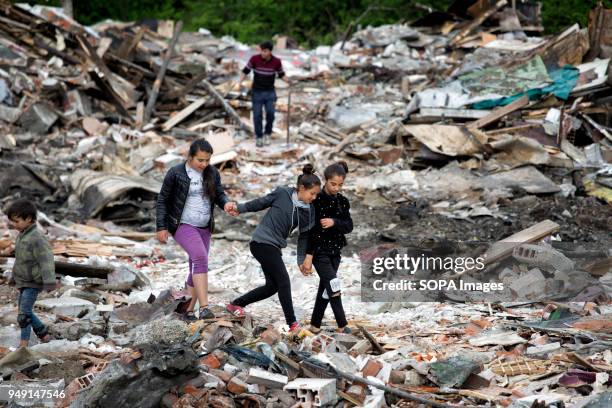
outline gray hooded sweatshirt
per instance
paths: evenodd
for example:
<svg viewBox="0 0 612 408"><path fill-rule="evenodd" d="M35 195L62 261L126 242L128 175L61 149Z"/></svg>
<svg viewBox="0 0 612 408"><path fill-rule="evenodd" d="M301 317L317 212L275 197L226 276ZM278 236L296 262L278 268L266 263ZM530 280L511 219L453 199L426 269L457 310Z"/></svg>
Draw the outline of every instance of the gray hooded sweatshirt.
<svg viewBox="0 0 612 408"><path fill-rule="evenodd" d="M297 253L299 265L303 262L308 244L308 233L315 225L315 210L313 204L296 203L294 195L297 189L290 187L278 187L274 191L263 197L238 205L238 212L243 213L260 211L269 208L253 234L251 241L272 245L278 248L283 248L287 246L287 239L293 230L297 228L299 232Z"/></svg>

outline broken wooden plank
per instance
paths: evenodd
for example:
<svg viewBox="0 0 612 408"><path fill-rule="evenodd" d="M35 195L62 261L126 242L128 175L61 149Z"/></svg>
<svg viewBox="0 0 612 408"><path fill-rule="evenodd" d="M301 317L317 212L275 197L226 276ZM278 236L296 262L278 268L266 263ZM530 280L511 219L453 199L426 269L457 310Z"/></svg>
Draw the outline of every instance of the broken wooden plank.
<svg viewBox="0 0 612 408"><path fill-rule="evenodd" d="M172 117L162 125L162 131L168 131L185 119L206 103L209 97L204 97L199 99L198 99L185 108L177 114Z"/></svg>
<svg viewBox="0 0 612 408"><path fill-rule="evenodd" d="M560 225L550 220L545 220L499 241L492 245L483 256L485 265L487 265L498 261L510 255L516 246L526 243L531 243L539 240L551 234L556 232L560 229Z"/></svg>
<svg viewBox="0 0 612 408"><path fill-rule="evenodd" d="M161 96L162 100L166 101L180 98L184 96L196 87L202 80L206 78L207 74L207 71L202 71L197 75L187 82L183 88L166 93Z"/></svg>
<svg viewBox="0 0 612 408"><path fill-rule="evenodd" d="M456 45L469 35L479 26L487 19L500 9L508 4L507 0L500 0L493 6L489 8L472 21L468 26L463 29L451 40L450 45L452 46Z"/></svg>
<svg viewBox="0 0 612 408"><path fill-rule="evenodd" d="M488 110L466 109L444 108L433 108L421 107L419 113L414 115L418 119L429 118L434 118L439 119L443 118L464 119L480 119L488 115L492 112Z"/></svg>
<svg viewBox="0 0 612 408"><path fill-rule="evenodd" d="M468 128L478 129L486 126L493 123L510 114L528 105L529 101L528 95L527 97L526 95L503 107L494 110L490 113L484 117L468 124Z"/></svg>
<svg viewBox="0 0 612 408"><path fill-rule="evenodd" d="M227 113L240 127L240 129L246 132L252 133L253 131L244 123L240 117L235 111L227 102L224 98L215 88L209 81L203 80L202 82L211 95L213 95L222 105L224 109Z"/></svg>
<svg viewBox="0 0 612 408"><path fill-rule="evenodd" d="M91 72L93 78L97 85L110 96L111 100L118 109L121 114L127 118L131 118L126 109L133 105L138 95L134 91L132 86L126 81L122 79L123 84L119 82L119 77L115 76L106 65L102 59L97 55L96 51L88 41L83 36L76 36L78 41L88 58L97 69ZM126 90L124 86L126 83L131 89Z"/></svg>
<svg viewBox="0 0 612 408"><path fill-rule="evenodd" d="M130 60L129 56L137 46L142 39L147 28L143 26L138 31L133 37L125 39L121 45L117 53L118 57L123 59Z"/></svg>
<svg viewBox="0 0 612 408"><path fill-rule="evenodd" d="M70 262L55 261L55 269L57 274L68 275L75 277L98 278L105 279L114 269L110 267L102 267L83 264L70 263Z"/></svg>
<svg viewBox="0 0 612 408"><path fill-rule="evenodd" d="M177 24L175 31L169 46L168 47L161 67L154 82L152 90L145 109L144 119L144 123L148 123L154 108L168 65L179 37L182 30L183 23L180 20Z"/></svg>
<svg viewBox="0 0 612 408"><path fill-rule="evenodd" d="M357 137L357 133L352 133L341 142L334 147L330 153L329 156L330 157L341 152L345 147L355 142Z"/></svg>
<svg viewBox="0 0 612 408"><path fill-rule="evenodd" d="M385 351L378 341L362 326L361 325L357 325L357 327L368 340L372 345L375 351L376 351L380 354L384 354L386 352Z"/></svg>

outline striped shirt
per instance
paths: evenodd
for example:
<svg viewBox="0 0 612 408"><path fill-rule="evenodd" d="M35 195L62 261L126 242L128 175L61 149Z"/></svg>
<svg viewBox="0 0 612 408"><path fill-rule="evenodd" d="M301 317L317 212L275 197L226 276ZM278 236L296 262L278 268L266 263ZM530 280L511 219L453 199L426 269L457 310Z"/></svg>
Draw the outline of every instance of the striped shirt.
<svg viewBox="0 0 612 408"><path fill-rule="evenodd" d="M283 70L282 63L280 59L272 55L269 60L265 60L258 54L251 57L249 61L243 69L244 74L248 75L252 70L254 73L253 90L274 90L274 82L277 75L281 79L285 74Z"/></svg>

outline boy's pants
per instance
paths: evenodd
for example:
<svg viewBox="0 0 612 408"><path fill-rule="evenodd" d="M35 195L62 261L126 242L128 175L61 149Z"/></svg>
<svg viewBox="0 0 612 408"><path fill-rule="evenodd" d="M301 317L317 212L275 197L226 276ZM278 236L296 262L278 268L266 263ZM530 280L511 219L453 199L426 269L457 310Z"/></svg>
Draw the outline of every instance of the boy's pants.
<svg viewBox="0 0 612 408"><path fill-rule="evenodd" d="M47 328L38 318L33 312L33 306L41 289L31 288L21 288L18 303L18 315L17 320L21 330L21 340L30 340L31 329L33 329L36 335L40 338L44 337L48 332Z"/></svg>
<svg viewBox="0 0 612 408"><path fill-rule="evenodd" d="M264 134L271 135L273 128L275 113L276 92L273 90L253 90L252 97L253 121L256 138L262 138ZM266 119L265 130L263 127L263 109L265 107Z"/></svg>

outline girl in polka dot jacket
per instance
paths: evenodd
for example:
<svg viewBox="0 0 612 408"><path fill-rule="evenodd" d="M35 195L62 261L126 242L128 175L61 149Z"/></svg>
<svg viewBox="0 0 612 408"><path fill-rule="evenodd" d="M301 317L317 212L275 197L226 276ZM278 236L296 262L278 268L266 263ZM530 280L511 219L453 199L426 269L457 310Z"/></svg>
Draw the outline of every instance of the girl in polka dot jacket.
<svg viewBox="0 0 612 408"><path fill-rule="evenodd" d="M320 278L320 281L311 320L310 330L315 333L320 332L322 320L328 304L330 303L339 329L346 333L350 333L341 299L341 286L337 273L341 260L341 250L347 243L345 236L353 230L353 223L350 214L350 204L347 198L339 192L343 185L348 169L346 162L341 161L327 167L324 172L325 184L313 204L316 212L316 223L310 235L306 258L301 268L303 274L310 275L312 264Z"/></svg>

